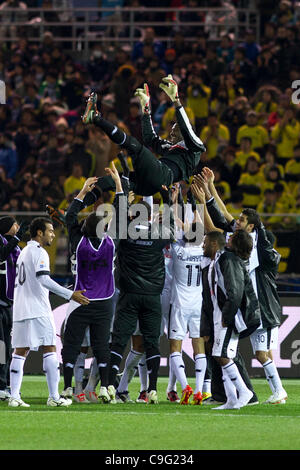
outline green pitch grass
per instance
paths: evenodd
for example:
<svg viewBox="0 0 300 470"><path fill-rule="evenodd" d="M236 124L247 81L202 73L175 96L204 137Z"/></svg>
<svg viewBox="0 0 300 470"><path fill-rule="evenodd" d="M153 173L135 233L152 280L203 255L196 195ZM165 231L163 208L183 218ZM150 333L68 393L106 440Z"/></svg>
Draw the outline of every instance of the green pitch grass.
<svg viewBox="0 0 300 470"><path fill-rule="evenodd" d="M22 387L22 398L32 406L28 409L8 408L7 402L0 402L0 425L1 433L0 450L189 450L300 450L300 397L299 390L300 380L284 380L283 383L289 397L285 405L267 405L263 404L245 407L239 410L227 410L221 411L211 410L212 406L185 406L167 402L165 393L167 382L167 378L158 378L159 405L129 404L118 404L114 405L94 404L82 405L74 402L68 409L46 407L47 393L46 377L41 376L25 376ZM253 384L261 403L271 394L265 379L254 379ZM130 386L131 398L137 398L139 389L139 383L136 377Z"/></svg>

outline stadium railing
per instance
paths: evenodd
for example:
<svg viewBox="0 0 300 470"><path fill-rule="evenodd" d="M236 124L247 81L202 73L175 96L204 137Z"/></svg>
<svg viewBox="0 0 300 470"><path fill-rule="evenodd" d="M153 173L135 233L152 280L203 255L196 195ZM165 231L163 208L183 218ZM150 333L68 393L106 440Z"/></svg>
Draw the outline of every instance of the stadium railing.
<svg viewBox="0 0 300 470"><path fill-rule="evenodd" d="M252 29L256 35L256 41L259 42L260 36L260 13L254 9L236 8L232 9L224 8L180 8L170 7L166 8L152 7L146 8L142 7L104 8L63 8L50 9L33 8L22 10L22 14L27 15L28 21L11 22L8 18L11 13L17 14L21 12L20 8L7 8L3 11L0 10L1 29L13 26L22 29L22 37L26 37L28 41L42 41L44 32L60 28L71 28L70 33L66 36L55 35L55 42L66 45L74 51L87 51L90 42L111 43L117 42L130 45L132 47L134 43L140 40L143 29L149 27L158 28L165 33L155 39L171 42L171 35L174 30L185 28L185 41L195 41L195 34L190 35L194 28L207 32L210 40L219 42L221 33L232 33L235 41L244 41L245 30ZM181 14L192 13L203 15L205 21L184 21ZM10 42L15 41L17 37L10 37L7 30L0 40ZM166 14L166 19L162 21L152 20L153 14ZM46 21L50 14L56 14L60 21ZM115 36L111 34L111 27L119 33ZM142 18L136 17L143 14Z"/></svg>

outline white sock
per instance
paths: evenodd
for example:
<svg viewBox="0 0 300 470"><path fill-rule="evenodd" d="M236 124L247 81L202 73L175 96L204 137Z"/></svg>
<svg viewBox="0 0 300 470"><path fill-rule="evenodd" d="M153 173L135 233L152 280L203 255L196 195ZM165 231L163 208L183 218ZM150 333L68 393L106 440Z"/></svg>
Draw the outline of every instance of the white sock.
<svg viewBox="0 0 300 470"><path fill-rule="evenodd" d="M180 383L182 390L186 389L185 388L188 384L185 372L185 366L182 358L182 354L179 352L175 352L170 355L170 359L172 362L172 368L175 374L177 379Z"/></svg>
<svg viewBox="0 0 300 470"><path fill-rule="evenodd" d="M203 385L203 393L207 393L211 394L211 379L205 379Z"/></svg>
<svg viewBox="0 0 300 470"><path fill-rule="evenodd" d="M283 390L283 388L282 383L277 370L275 363L270 359L263 364L263 365L266 377L273 394L277 392L279 392Z"/></svg>
<svg viewBox="0 0 300 470"><path fill-rule="evenodd" d="M174 371L173 366L171 359L170 357L169 360L169 379L167 389L167 393L171 392L172 391L177 391L176 380L176 375Z"/></svg>
<svg viewBox="0 0 300 470"><path fill-rule="evenodd" d="M20 399L20 390L22 382L23 376L24 362L25 364L26 357L21 356L14 354L12 354L12 358L10 366L10 377L11 397L13 398Z"/></svg>
<svg viewBox="0 0 300 470"><path fill-rule="evenodd" d="M58 389L60 377L59 368L59 364L56 352L49 352L43 354L43 371L45 372L48 386L49 393L49 397L51 397L56 400L60 399L59 398L59 394Z"/></svg>
<svg viewBox="0 0 300 470"><path fill-rule="evenodd" d="M97 363L96 358L94 358L91 364L90 371L89 379L85 389L86 390L90 392L94 392L99 381L99 371Z"/></svg>
<svg viewBox="0 0 300 470"><path fill-rule="evenodd" d="M205 354L197 354L195 357L195 370L196 380L195 393L201 392L202 393L205 374L207 365L207 361L206 356Z"/></svg>
<svg viewBox="0 0 300 470"><path fill-rule="evenodd" d="M222 368L226 373L233 383L233 384L238 392L239 397L239 399L242 394L249 392L249 390L246 385L241 376L235 363L231 360L230 361L226 366L222 367Z"/></svg>
<svg viewBox="0 0 300 470"><path fill-rule="evenodd" d="M80 352L80 353L77 358L74 368L75 389L75 395L79 395L83 392L82 385L83 378L85 365L85 361L87 354L87 353Z"/></svg>
<svg viewBox="0 0 300 470"><path fill-rule="evenodd" d="M135 374L136 373L138 364L143 354L139 352L132 350L131 349L127 356L123 372L118 388L118 392L123 392L128 391L128 386L130 382Z"/></svg>
<svg viewBox="0 0 300 470"><path fill-rule="evenodd" d="M233 383L231 379L227 373L226 372L226 368L225 370L222 366L222 375L224 388L227 400L226 403L234 403L237 401L237 397L236 388Z"/></svg>
<svg viewBox="0 0 300 470"><path fill-rule="evenodd" d="M148 372L146 362L146 358L145 354L143 354L139 362L138 367L140 382L140 392L144 391L148 389Z"/></svg>

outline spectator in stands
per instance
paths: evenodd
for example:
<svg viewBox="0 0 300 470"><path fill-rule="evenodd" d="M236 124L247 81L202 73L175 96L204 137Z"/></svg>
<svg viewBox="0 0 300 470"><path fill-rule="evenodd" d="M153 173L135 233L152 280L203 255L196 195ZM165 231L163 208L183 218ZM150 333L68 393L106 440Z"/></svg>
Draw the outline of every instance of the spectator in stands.
<svg viewBox="0 0 300 470"><path fill-rule="evenodd" d="M4 166L8 180L14 179L16 175L18 168L18 155L15 148L12 137L9 133L5 133L1 132L0 135L0 166Z"/></svg>
<svg viewBox="0 0 300 470"><path fill-rule="evenodd" d="M204 144L207 150L206 151L207 157L209 160L216 157L221 146L226 147L229 142L230 136L228 128L223 124L218 121L217 113L211 111L208 117L207 124L202 130L200 134L200 138Z"/></svg>
<svg viewBox="0 0 300 470"><path fill-rule="evenodd" d="M155 39L155 30L151 27L147 27L143 32L143 39L135 44L133 47L131 59L135 63L139 58L143 57L143 50L145 45L152 46L154 53L160 60L163 59L165 50L163 43Z"/></svg>
<svg viewBox="0 0 300 470"><path fill-rule="evenodd" d="M234 218L238 218L242 211L244 206L243 203L243 195L242 193L238 191L234 191L233 193L232 191L231 197L229 201L226 205L226 208L229 214L230 213Z"/></svg>
<svg viewBox="0 0 300 470"><path fill-rule="evenodd" d="M294 148L294 154L293 158L288 160L285 166L285 179L288 185L289 189L292 194L294 194L298 184L300 181L300 146L298 143Z"/></svg>
<svg viewBox="0 0 300 470"><path fill-rule="evenodd" d="M282 177L279 169L275 166L269 169L266 173L266 175L262 184L262 191L263 193L265 189L274 189L275 185L278 183L282 184L284 187L285 193L288 194L290 193L289 188L287 184Z"/></svg>
<svg viewBox="0 0 300 470"><path fill-rule="evenodd" d="M277 159L276 148L273 144L269 144L266 151L264 158L264 162L260 167L260 172L265 178L268 173L271 167L277 167L280 173L282 178L284 178L285 172L284 167L281 165L277 163Z"/></svg>
<svg viewBox="0 0 300 470"><path fill-rule="evenodd" d="M64 196L64 192L60 188L57 181L53 180L52 175L42 174L40 180L39 185L37 189L36 195L36 199L39 204L39 210L43 210L47 203L54 207L58 207L59 203L60 203Z"/></svg>
<svg viewBox="0 0 300 470"><path fill-rule="evenodd" d="M259 172L259 165L256 158L251 155L248 159L245 170L241 175L240 179L238 183L237 189L243 193L244 201L244 207L256 208L261 199L261 189L263 182L263 178Z"/></svg>
<svg viewBox="0 0 300 470"><path fill-rule="evenodd" d="M223 113L221 116L220 121L228 127L230 132L230 146L236 146L236 139L237 133L240 127L245 124L246 120L246 115L250 107L248 100L246 96L241 96L236 98L233 105L229 105L227 109Z"/></svg>
<svg viewBox="0 0 300 470"><path fill-rule="evenodd" d="M209 112L209 103L211 95L211 88L204 84L204 75L201 71L199 75L195 73L190 74L188 78L187 97L187 106L191 108L195 116L195 122L196 132L199 133L202 127L206 122Z"/></svg>
<svg viewBox="0 0 300 470"><path fill-rule="evenodd" d="M0 7L0 20L3 25L4 26L0 26L0 38L7 36L7 35L12 38L19 36L19 29L15 23L19 23L26 22L28 17L27 14L27 7L25 3L18 0L6 0ZM15 7L16 11L9 11L7 10Z"/></svg>
<svg viewBox="0 0 300 470"><path fill-rule="evenodd" d="M106 134L97 127L95 126L88 129L88 140L86 144L86 150L90 152L94 156L95 164L93 174L99 177L105 175L105 168L109 166L110 159L113 145L114 145ZM119 149L115 149L115 154L116 154ZM120 173L124 170L120 169Z"/></svg>
<svg viewBox="0 0 300 470"><path fill-rule="evenodd" d="M244 89L246 93L253 94L256 86L254 78L254 67L252 63L246 58L246 51L244 47L238 46L235 50L234 54L234 58L232 62L228 66L228 71L233 74L236 81L237 87Z"/></svg>
<svg viewBox="0 0 300 470"><path fill-rule="evenodd" d="M21 201L23 196L23 193L19 193L19 194L14 193L9 195L9 199L8 202L3 205L1 209L4 211L16 213L15 212L21 211L22 207Z"/></svg>
<svg viewBox="0 0 300 470"><path fill-rule="evenodd" d="M96 162L95 157L91 151L86 148L87 146L88 136L87 132L80 134L81 122L75 129L75 136L70 151L66 155L65 165L67 174L71 173L73 165L76 162L81 165L84 177L87 178L94 173L95 166Z"/></svg>
<svg viewBox="0 0 300 470"><path fill-rule="evenodd" d="M165 75L171 74L172 75L173 75L174 69L174 64L176 60L177 55L176 54L176 50L172 48L169 48L165 50L164 58L161 62L161 66L165 73Z"/></svg>
<svg viewBox="0 0 300 470"><path fill-rule="evenodd" d="M230 64L233 61L234 57L234 51L235 49L233 45L233 42L229 34L222 34L221 37L220 43L217 47L216 50L218 57L223 59L224 60L226 64Z"/></svg>
<svg viewBox="0 0 300 470"><path fill-rule="evenodd" d="M114 95L115 99L115 103L117 103L116 111L119 118L123 120L128 110L128 104L133 96L134 88L134 80L135 68L130 65L124 64L123 66L119 67L113 79L110 90Z"/></svg>
<svg viewBox="0 0 300 470"><path fill-rule="evenodd" d="M9 195L12 193L13 189L13 184L12 180L8 180L6 174L6 170L4 166L0 164L0 208L5 204L7 203L9 199Z"/></svg>
<svg viewBox="0 0 300 470"><path fill-rule="evenodd" d="M275 55L275 49L273 44L266 44L262 46L261 51L257 58L257 67L256 72L257 86L259 87L263 85L276 83L279 67L279 63L278 59Z"/></svg>
<svg viewBox="0 0 300 470"><path fill-rule="evenodd" d="M210 110L216 113L219 119L220 119L222 115L226 112L229 106L229 97L227 89L224 85L220 85L216 91L214 98L211 100L210 105Z"/></svg>
<svg viewBox="0 0 300 470"><path fill-rule="evenodd" d="M284 213L284 209L282 205L276 200L276 192L272 189L265 189L264 193L264 197L259 203L257 207L257 212L261 214L264 213L277 214ZM279 228L283 222L282 216L277 215L265 216L261 216L261 220L265 227L270 229Z"/></svg>
<svg viewBox="0 0 300 470"><path fill-rule="evenodd" d="M254 156L257 160L259 163L260 161L260 155L252 149L252 138L248 136L245 136L241 138L240 143L240 149L236 151L236 161L240 166L243 170L244 169L248 159L250 156Z"/></svg>
<svg viewBox="0 0 300 470"><path fill-rule="evenodd" d="M222 198L225 202L229 200L231 196L231 190L230 186L227 181L222 180L221 173L219 167L217 166L218 167L213 167L214 175L215 175L214 180L214 184L219 194L222 194Z"/></svg>
<svg viewBox="0 0 300 470"><path fill-rule="evenodd" d="M242 45L245 49L245 55L248 60L254 64L258 63L257 62L257 58L260 52L260 45L256 42L255 33L253 30L250 29L246 31L245 40L246 41L242 43Z"/></svg>
<svg viewBox="0 0 300 470"><path fill-rule="evenodd" d="M268 124L267 125L268 129L271 129L283 116L285 112L290 106L290 98L288 94L287 93L283 93L279 96L278 101L278 105L276 110L270 113L268 120Z"/></svg>
<svg viewBox="0 0 300 470"><path fill-rule="evenodd" d="M236 143L239 145L241 142L241 138L245 136L252 138L252 148L258 152L263 152L265 147L269 143L269 138L267 130L263 127L258 124L258 118L257 114L254 110L250 110L247 114L246 119L246 124L240 127L239 128L237 134Z"/></svg>
<svg viewBox="0 0 300 470"><path fill-rule="evenodd" d="M125 125L126 125L129 130L130 134L134 137L139 141L143 141L142 132L141 118L140 113L140 104L134 101L129 104L129 106L128 113L124 120Z"/></svg>
<svg viewBox="0 0 300 470"><path fill-rule="evenodd" d="M44 98L48 97L53 101L55 101L60 98L61 94L61 87L62 83L60 79L58 79L58 77L57 72L53 70L49 70L46 74L45 79L41 84L40 88L39 89L39 95Z"/></svg>
<svg viewBox="0 0 300 470"><path fill-rule="evenodd" d="M145 70L145 79L149 86L151 96L156 96L156 92L158 87L162 80L162 78L166 76L165 72L161 66L159 59L155 56L154 56L150 59L149 63L149 67ZM153 91L155 91L155 94L153 94ZM153 106L153 102L152 100L152 104Z"/></svg>
<svg viewBox="0 0 300 470"><path fill-rule="evenodd" d="M284 210L284 212L292 212L294 209L296 202L296 201L292 194L288 191L287 191L285 186L281 183L276 183L274 186L274 190L276 197L276 201L280 204L281 204Z"/></svg>
<svg viewBox="0 0 300 470"><path fill-rule="evenodd" d="M242 170L241 166L236 162L235 148L229 146L223 150L222 155L222 162L220 168L221 175L221 179L227 182L230 186L232 190L235 190L241 174Z"/></svg>
<svg viewBox="0 0 300 470"><path fill-rule="evenodd" d="M295 117L295 109L291 104L287 110L284 113L283 117L277 122L271 131L271 139L275 142L278 158L278 162L285 165L288 160L293 157L294 153L294 148L299 142L300 129L300 125L299 121Z"/></svg>
<svg viewBox="0 0 300 470"><path fill-rule="evenodd" d="M194 9L200 6L198 0L188 0L183 3L185 3L183 8L179 15L180 21L189 23L198 22L203 23L205 18L204 12L191 11L190 9ZM196 36L199 30L199 26L193 26L189 24L188 26L183 26L182 29L183 33L187 36Z"/></svg>
<svg viewBox="0 0 300 470"><path fill-rule="evenodd" d="M111 74L111 68L106 54L103 49L102 45L98 43L95 43L92 49L91 55L89 60L87 64L88 71L91 77L92 82L95 82L99 88L102 88L102 84L106 82L109 78ZM72 61L71 64L72 66Z"/></svg>
<svg viewBox="0 0 300 470"><path fill-rule="evenodd" d="M291 25L295 24L296 20L296 17L293 10L292 2L288 0L281 0L278 5L275 12L271 17L270 19L270 23L272 23L276 25L283 24L287 24Z"/></svg>
<svg viewBox="0 0 300 470"><path fill-rule="evenodd" d="M64 183L64 193L66 197L67 198L77 190L79 191L82 189L84 182L85 184L86 179L83 175L83 172L82 167L79 162L75 162L72 166L72 171L71 175L67 177Z"/></svg>
<svg viewBox="0 0 300 470"><path fill-rule="evenodd" d="M46 143L40 150L37 162L37 168L40 174L44 173L51 174L54 178L59 176L64 170L65 158L62 152L58 148L58 140L56 134L50 134Z"/></svg>
<svg viewBox="0 0 300 470"><path fill-rule="evenodd" d="M212 46L207 47L205 62L210 81L211 81L212 85L218 83L218 82L220 75L224 74L226 69L226 65L223 59L223 58L218 57L216 49L216 47Z"/></svg>
<svg viewBox="0 0 300 470"><path fill-rule="evenodd" d="M269 115L277 110L277 106L278 106L272 93L272 91L273 90L265 88L257 98L257 102L254 108L258 115L258 124L267 127Z"/></svg>

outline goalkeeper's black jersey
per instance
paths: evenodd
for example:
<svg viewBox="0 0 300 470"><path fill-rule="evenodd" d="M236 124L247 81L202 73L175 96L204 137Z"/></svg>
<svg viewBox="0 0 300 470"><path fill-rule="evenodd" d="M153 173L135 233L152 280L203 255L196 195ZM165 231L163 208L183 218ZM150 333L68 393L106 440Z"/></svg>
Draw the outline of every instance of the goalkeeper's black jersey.
<svg viewBox="0 0 300 470"><path fill-rule="evenodd" d="M170 141L160 138L156 133L153 127L151 117L150 115L144 114L142 118L142 128L144 145L152 148L153 152L161 156L161 161L169 160L173 161L180 168L182 180L189 182L189 178L193 175L193 172L199 163L201 154L205 152L206 148L200 139L198 138L193 130L185 111L183 107L176 107L176 116L177 122L184 140L174 145Z"/></svg>

